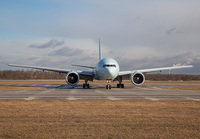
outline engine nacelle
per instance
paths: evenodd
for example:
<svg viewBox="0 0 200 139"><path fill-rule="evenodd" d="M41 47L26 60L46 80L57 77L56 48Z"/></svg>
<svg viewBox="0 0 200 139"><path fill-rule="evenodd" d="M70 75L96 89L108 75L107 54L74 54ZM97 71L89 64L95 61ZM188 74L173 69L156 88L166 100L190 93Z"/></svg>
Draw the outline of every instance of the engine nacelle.
<svg viewBox="0 0 200 139"><path fill-rule="evenodd" d="M133 74L132 72L131 78L131 82L135 85L142 85L144 82L145 81L145 77L142 73L138 72L134 72Z"/></svg>
<svg viewBox="0 0 200 139"><path fill-rule="evenodd" d="M72 86L75 86L79 81L80 77L78 73L73 71L70 72L69 71L65 78L66 79L66 83Z"/></svg>

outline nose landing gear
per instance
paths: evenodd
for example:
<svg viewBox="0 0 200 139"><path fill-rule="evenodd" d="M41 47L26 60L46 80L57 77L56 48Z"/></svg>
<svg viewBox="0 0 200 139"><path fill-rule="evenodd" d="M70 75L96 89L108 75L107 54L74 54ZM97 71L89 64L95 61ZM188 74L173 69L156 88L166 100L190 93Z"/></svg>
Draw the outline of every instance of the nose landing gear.
<svg viewBox="0 0 200 139"><path fill-rule="evenodd" d="M107 80L106 90L107 89L111 89L110 80Z"/></svg>

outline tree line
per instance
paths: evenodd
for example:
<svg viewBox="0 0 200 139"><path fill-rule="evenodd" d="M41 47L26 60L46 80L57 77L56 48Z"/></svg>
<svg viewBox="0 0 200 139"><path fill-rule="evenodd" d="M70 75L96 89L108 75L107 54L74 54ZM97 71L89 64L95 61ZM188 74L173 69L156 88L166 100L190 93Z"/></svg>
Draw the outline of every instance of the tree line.
<svg viewBox="0 0 200 139"><path fill-rule="evenodd" d="M18 70L14 71L10 70L3 70L5 71L0 71L0 79L3 80L22 80L39 79L65 79L66 74L54 72L49 72L43 71L45 72L38 70ZM161 74L157 73L159 74L145 74L145 76L146 80L161 81L170 81L168 80L176 81L180 80L184 81L199 80L200 80L200 76L196 75L178 74Z"/></svg>
<svg viewBox="0 0 200 139"><path fill-rule="evenodd" d="M200 76L199 75L195 75L181 74L161 74L157 73L159 74L145 74L145 76L146 80L161 81L189 81L196 80L200 80Z"/></svg>
<svg viewBox="0 0 200 139"><path fill-rule="evenodd" d="M0 71L0 79L2 80L6 79L11 80L21 80L36 79L63 79L65 78L65 74L60 73L62 74L60 74L55 72L50 72L35 70L18 70L14 71L10 70L3 70L5 71Z"/></svg>

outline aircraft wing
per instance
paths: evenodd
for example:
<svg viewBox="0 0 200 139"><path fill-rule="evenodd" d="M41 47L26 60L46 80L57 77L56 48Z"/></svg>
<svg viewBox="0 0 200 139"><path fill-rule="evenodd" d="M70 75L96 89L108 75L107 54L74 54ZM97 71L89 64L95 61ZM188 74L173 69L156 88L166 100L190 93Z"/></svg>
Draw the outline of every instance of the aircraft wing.
<svg viewBox="0 0 200 139"><path fill-rule="evenodd" d="M45 71L50 71L62 73L67 73L73 70L60 69L56 68L43 67L35 66L22 65L12 64L8 64L8 66L17 67L28 68L37 69ZM93 76L94 72L92 71L77 71L77 73L81 74L79 75Z"/></svg>
<svg viewBox="0 0 200 139"><path fill-rule="evenodd" d="M192 65L189 65L185 66L179 66L165 67L159 68L145 69L130 71L121 71L119 72L119 76L125 76L133 73L134 72L148 73L153 72L166 70L179 69L185 68L189 68L194 67Z"/></svg>

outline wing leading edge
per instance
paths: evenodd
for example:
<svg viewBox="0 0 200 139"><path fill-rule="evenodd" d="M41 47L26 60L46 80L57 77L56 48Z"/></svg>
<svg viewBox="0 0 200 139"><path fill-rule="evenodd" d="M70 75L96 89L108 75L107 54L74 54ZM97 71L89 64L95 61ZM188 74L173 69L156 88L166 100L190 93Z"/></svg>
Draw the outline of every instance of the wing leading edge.
<svg viewBox="0 0 200 139"><path fill-rule="evenodd" d="M194 66L190 65L185 65L187 66L179 66L165 67L159 68L145 69L130 71L121 71L119 72L119 76L127 75L131 74L135 72L147 73L159 71L167 70L178 69L187 68L191 68Z"/></svg>
<svg viewBox="0 0 200 139"><path fill-rule="evenodd" d="M37 69L45 71L50 71L62 73L66 73L66 74L71 71L73 70L69 70L56 68L43 67L35 66L22 65L14 64L8 64L8 66L17 67L29 68L33 69ZM91 71L77 71L77 73L81 74L79 75L93 76L93 73L95 72Z"/></svg>

